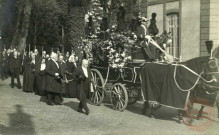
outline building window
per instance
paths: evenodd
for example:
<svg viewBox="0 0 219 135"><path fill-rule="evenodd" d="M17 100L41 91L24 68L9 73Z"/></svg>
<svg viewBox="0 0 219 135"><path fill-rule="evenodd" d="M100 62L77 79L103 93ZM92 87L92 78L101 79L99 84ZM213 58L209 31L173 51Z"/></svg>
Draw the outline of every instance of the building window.
<svg viewBox="0 0 219 135"><path fill-rule="evenodd" d="M180 57L181 49L179 42L179 14L177 13L170 13L172 14L167 14L166 19L166 28L167 32L171 32L172 36L172 46L171 46L168 48L167 49L168 53L178 58Z"/></svg>

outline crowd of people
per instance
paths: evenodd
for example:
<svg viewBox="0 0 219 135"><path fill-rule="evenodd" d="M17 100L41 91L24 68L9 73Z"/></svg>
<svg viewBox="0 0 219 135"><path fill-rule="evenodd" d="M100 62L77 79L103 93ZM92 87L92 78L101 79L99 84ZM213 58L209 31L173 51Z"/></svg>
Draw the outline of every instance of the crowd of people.
<svg viewBox="0 0 219 135"><path fill-rule="evenodd" d="M67 52L65 56L59 52L52 52L49 54L46 53L46 51L42 51L42 54L39 54L38 50L30 51L27 53L25 50L22 54L15 49L11 50L10 49L6 50L4 49L0 56L1 81L11 77L11 88L14 88L15 85L14 80L16 77L17 81L17 88L29 93L34 93L40 96L45 96L47 100L47 104L52 106L55 105L62 105L63 97L74 98L78 98L79 102L78 108L78 112L85 113L87 116L90 112L87 103L91 96L91 72L88 66L90 62L86 59L79 60L73 51L71 53ZM21 86L20 75L23 75L23 86Z"/></svg>

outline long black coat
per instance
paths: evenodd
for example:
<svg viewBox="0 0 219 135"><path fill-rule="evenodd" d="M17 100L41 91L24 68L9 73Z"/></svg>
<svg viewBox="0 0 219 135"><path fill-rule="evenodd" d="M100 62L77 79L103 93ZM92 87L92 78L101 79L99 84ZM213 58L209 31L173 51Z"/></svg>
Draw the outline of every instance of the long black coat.
<svg viewBox="0 0 219 135"><path fill-rule="evenodd" d="M91 97L91 71L88 67L87 71L88 69L88 78L86 78L84 73L82 67L78 67L75 76L76 74L76 79L77 79L76 83L77 97L79 101L85 101L86 99L90 99ZM80 76L84 76L82 77L86 79L80 79Z"/></svg>
<svg viewBox="0 0 219 135"><path fill-rule="evenodd" d="M23 91L28 92L33 92L34 90L34 76L35 70L34 68L35 64L31 63L31 60L33 59L29 58L30 59L26 61L26 62L23 78Z"/></svg>
<svg viewBox="0 0 219 135"><path fill-rule="evenodd" d="M61 93L62 92L61 89L61 82L60 78L56 77L55 74L55 73L59 73L60 75L60 70L57 66L55 62L51 59L47 61L46 66L45 72L46 78L46 83L45 90L49 92L57 93Z"/></svg>
<svg viewBox="0 0 219 135"><path fill-rule="evenodd" d="M60 68L60 72L63 79L61 83L62 94L63 93L65 93L66 85L66 81L65 83L66 77L65 76L66 66L66 62L64 61L60 62L58 62Z"/></svg>
<svg viewBox="0 0 219 135"><path fill-rule="evenodd" d="M41 56L36 63L37 63L35 66L35 72L36 80L37 94L41 95L42 97L44 95L45 85L46 84L45 81L46 80L45 77L45 70L41 70L43 71L39 70L41 69L41 64L43 59Z"/></svg>
<svg viewBox="0 0 219 135"><path fill-rule="evenodd" d="M16 57L12 57L10 60L10 69L11 73L16 73L14 74L20 73L21 69L21 62L20 57L14 58Z"/></svg>
<svg viewBox="0 0 219 135"><path fill-rule="evenodd" d="M67 80L68 80L70 81L66 84L65 95L67 97L75 98L77 97L76 86L76 82L74 74L76 73L75 70L76 72L76 67L73 62L67 62L66 67L66 76Z"/></svg>

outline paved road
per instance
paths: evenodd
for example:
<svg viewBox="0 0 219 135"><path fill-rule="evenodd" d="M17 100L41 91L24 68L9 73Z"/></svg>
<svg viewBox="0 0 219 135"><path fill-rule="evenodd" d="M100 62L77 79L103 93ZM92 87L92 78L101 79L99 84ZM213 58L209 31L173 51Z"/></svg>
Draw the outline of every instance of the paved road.
<svg viewBox="0 0 219 135"><path fill-rule="evenodd" d="M122 112L118 112L112 109L112 107L108 101L107 97L102 105L98 106L89 105L91 112L88 116L77 112L77 105L78 101L76 99L66 98L64 100L64 105L60 106L48 106L44 101L44 99L32 93L25 93L20 90L16 88L12 89L8 86L10 81L9 79L4 82L0 80L0 134L4 135L7 134L12 135L10 134L32 135L32 134L41 135L125 135L129 135L160 134L166 134L164 135L173 134L187 134L185 135L194 134L219 134L219 119L215 118L211 127L206 130L202 131L193 131L183 124L179 124L176 122L177 118L177 114L176 110L165 108L164 107L159 110L155 112L156 116L156 119L141 115L142 102L135 103L134 105L128 106L126 110Z"/></svg>

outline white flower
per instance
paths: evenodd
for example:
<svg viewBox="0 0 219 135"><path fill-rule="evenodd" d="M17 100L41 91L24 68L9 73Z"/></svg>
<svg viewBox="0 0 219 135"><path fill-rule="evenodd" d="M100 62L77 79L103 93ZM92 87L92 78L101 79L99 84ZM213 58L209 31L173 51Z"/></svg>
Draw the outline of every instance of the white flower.
<svg viewBox="0 0 219 135"><path fill-rule="evenodd" d="M110 50L111 53L115 52L115 51L112 47Z"/></svg>
<svg viewBox="0 0 219 135"><path fill-rule="evenodd" d="M120 58L118 58L114 60L116 61L114 62L119 62L120 60Z"/></svg>
<svg viewBox="0 0 219 135"><path fill-rule="evenodd" d="M112 46L112 42L110 40L109 45L110 46Z"/></svg>
<svg viewBox="0 0 219 135"><path fill-rule="evenodd" d="M121 63L120 66L120 67L124 67L125 65L125 63Z"/></svg>
<svg viewBox="0 0 219 135"><path fill-rule="evenodd" d="M133 35L133 37L136 41L137 38L137 35Z"/></svg>
<svg viewBox="0 0 219 135"><path fill-rule="evenodd" d="M133 58L130 56L126 57L130 60Z"/></svg>
<svg viewBox="0 0 219 135"><path fill-rule="evenodd" d="M116 68L118 66L116 64L112 64L112 68Z"/></svg>
<svg viewBox="0 0 219 135"><path fill-rule="evenodd" d="M119 53L116 53L115 57L119 57Z"/></svg>
<svg viewBox="0 0 219 135"><path fill-rule="evenodd" d="M120 55L123 57L127 56L126 55L126 53L124 52Z"/></svg>

